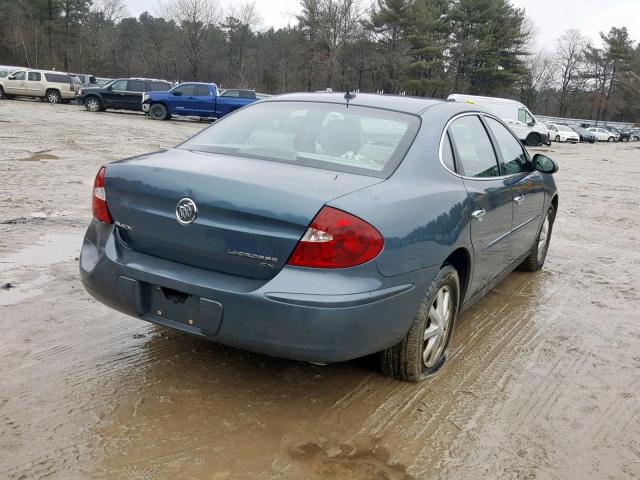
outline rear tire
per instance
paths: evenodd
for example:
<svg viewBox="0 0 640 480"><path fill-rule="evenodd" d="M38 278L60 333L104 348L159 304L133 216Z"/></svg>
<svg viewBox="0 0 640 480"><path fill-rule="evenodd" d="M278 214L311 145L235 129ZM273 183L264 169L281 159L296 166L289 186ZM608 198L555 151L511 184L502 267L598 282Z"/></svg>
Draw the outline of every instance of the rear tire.
<svg viewBox="0 0 640 480"><path fill-rule="evenodd" d="M537 146L541 144L541 136L537 133L533 132L528 135L525 141L526 145L531 146Z"/></svg>
<svg viewBox="0 0 640 480"><path fill-rule="evenodd" d="M150 118L157 120L167 120L169 116L166 108L163 104L157 103L150 106L149 113Z"/></svg>
<svg viewBox="0 0 640 480"><path fill-rule="evenodd" d="M458 310L460 291L459 277L455 268L450 265L445 265L439 272L428 288L421 303L417 314L405 338L399 343L381 352L380 357L381 370L386 375L399 380L413 382L418 382L437 372L446 360L446 351L455 322Z"/></svg>
<svg viewBox="0 0 640 480"><path fill-rule="evenodd" d="M518 269L521 270L532 272L540 270L544 264L550 243L553 225L555 218L555 209L552 204L548 210L535 241L532 249L527 258L519 265Z"/></svg>
<svg viewBox="0 0 640 480"><path fill-rule="evenodd" d="M53 90L48 90L46 93L46 98L49 103L54 104L58 104L62 103L62 99L59 91L55 90L51 89Z"/></svg>
<svg viewBox="0 0 640 480"><path fill-rule="evenodd" d="M560 143L561 139L560 141L560 136L556 136L555 138L555 142Z"/></svg>

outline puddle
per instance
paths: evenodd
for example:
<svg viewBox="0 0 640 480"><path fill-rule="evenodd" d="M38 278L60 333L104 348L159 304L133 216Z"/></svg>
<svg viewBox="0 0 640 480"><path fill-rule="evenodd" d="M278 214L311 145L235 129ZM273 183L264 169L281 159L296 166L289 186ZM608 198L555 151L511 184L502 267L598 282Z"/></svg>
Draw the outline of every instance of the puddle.
<svg viewBox="0 0 640 480"><path fill-rule="evenodd" d="M24 161L37 161L46 160L56 159L60 158L56 155L48 153L52 150L46 150L42 151L35 152L29 157L21 158L17 160Z"/></svg>
<svg viewBox="0 0 640 480"><path fill-rule="evenodd" d="M32 267L42 267L52 265L64 261L73 259L79 255L81 244L81 237L76 234L49 234L41 238L38 244L27 247L19 251L7 254L0 259L0 272L6 271L27 266ZM12 282L12 279L2 279L2 283L7 282Z"/></svg>

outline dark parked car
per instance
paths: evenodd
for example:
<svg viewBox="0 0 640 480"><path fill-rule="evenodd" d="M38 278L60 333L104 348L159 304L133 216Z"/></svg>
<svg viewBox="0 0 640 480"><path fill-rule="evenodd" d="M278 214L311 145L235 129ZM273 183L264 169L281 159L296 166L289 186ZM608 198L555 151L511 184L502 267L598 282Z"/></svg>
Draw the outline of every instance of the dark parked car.
<svg viewBox="0 0 640 480"><path fill-rule="evenodd" d="M586 128L573 126L571 128L578 134L580 138L580 142L584 142L595 143L597 142L597 136L593 133L589 131Z"/></svg>
<svg viewBox="0 0 640 480"><path fill-rule="evenodd" d="M558 166L540 153L531 158L516 136L500 119L469 104L408 97L365 94L286 94L257 102L227 116L175 148L115 162L100 168L93 187L93 219L86 233L79 261L82 281L88 292L105 304L132 316L228 345L282 357L315 362L335 362L380 352L382 371L401 380L418 381L441 367L457 314L517 267L532 272L544 265L559 200L552 175Z"/></svg>
<svg viewBox="0 0 640 480"><path fill-rule="evenodd" d="M76 103L85 105L86 109L92 112L96 112L104 110L108 108L138 111L142 111L142 92L165 91L172 89L172 84L166 81L149 79L135 78L118 79L100 87L83 87L80 91Z"/></svg>

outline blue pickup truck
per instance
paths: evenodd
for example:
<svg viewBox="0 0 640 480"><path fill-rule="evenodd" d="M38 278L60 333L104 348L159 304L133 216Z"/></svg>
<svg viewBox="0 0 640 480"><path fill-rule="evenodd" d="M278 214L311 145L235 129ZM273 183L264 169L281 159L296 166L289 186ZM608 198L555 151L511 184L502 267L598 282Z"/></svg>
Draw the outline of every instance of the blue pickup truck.
<svg viewBox="0 0 640 480"><path fill-rule="evenodd" d="M180 84L168 91L161 92L157 91L143 94L142 103L142 109L151 118L157 120L164 120L169 119L173 116L197 116L203 118L219 118L233 111L257 100L255 92L248 90L227 90L219 92L216 84L189 82Z"/></svg>

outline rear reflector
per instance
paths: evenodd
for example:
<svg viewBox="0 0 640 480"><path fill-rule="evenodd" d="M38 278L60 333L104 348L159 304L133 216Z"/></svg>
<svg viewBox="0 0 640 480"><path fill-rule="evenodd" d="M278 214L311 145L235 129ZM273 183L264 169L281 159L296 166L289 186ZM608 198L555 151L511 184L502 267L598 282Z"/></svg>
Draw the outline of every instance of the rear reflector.
<svg viewBox="0 0 640 480"><path fill-rule="evenodd" d="M106 169L103 165L99 171L95 178L92 194L92 209L94 218L102 223L111 224L112 220L109 213L107 205L104 184L104 180Z"/></svg>
<svg viewBox="0 0 640 480"><path fill-rule="evenodd" d="M318 213L297 245L288 261L288 265L315 268L344 268L356 266L367 262L376 257L382 251L384 242L380 233L372 226L363 220L350 214L334 208L325 206Z"/></svg>

